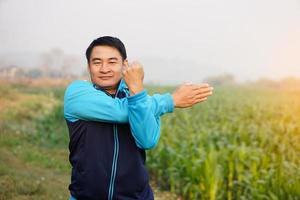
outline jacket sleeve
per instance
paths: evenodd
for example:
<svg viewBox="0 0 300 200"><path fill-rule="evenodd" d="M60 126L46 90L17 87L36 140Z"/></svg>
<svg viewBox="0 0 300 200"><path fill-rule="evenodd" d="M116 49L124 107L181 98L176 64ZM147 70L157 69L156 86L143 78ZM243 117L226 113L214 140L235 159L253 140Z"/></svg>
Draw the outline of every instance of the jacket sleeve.
<svg viewBox="0 0 300 200"><path fill-rule="evenodd" d="M174 108L173 98L169 93L160 95L161 94L156 94L152 96L147 95L146 89L139 93L128 97L128 115L131 131L138 147L144 149L150 149L154 147L157 143L159 139L160 135L160 116L168 112L173 112Z"/></svg>
<svg viewBox="0 0 300 200"><path fill-rule="evenodd" d="M88 121L98 121L112 123L129 123L132 134L138 147L144 149L152 149L157 143L160 136L160 116L169 112L173 112L174 107L173 100L170 94L156 94L152 96L147 95L146 89L139 93L129 97L120 99L118 98L113 98L107 95L103 92L94 88L91 84L85 81L75 81L66 89L64 100L64 117L69 121L74 122L80 119Z"/></svg>
<svg viewBox="0 0 300 200"><path fill-rule="evenodd" d="M127 98L120 99L118 98L113 98L109 96L102 91L95 89L92 84L86 81L74 81L66 90L64 98L64 117L69 121L74 122L80 119L83 120L108 122L113 123L128 123L128 105Z"/></svg>

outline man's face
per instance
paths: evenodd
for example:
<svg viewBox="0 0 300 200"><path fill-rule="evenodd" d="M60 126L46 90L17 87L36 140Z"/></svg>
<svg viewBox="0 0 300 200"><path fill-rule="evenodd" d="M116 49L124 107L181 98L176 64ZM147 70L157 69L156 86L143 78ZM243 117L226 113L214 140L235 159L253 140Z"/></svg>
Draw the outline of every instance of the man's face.
<svg viewBox="0 0 300 200"><path fill-rule="evenodd" d="M106 46L95 46L92 51L88 66L92 82L96 84L104 89L108 92L112 94L116 92L118 84L122 77L122 69L124 62L127 62L127 60L123 61L121 55L118 50L112 47Z"/></svg>

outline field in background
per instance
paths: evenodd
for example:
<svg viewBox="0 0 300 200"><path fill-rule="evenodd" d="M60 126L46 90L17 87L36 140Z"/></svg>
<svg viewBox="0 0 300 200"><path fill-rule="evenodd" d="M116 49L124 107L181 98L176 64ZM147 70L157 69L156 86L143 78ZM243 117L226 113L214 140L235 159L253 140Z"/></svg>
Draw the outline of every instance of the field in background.
<svg viewBox="0 0 300 200"><path fill-rule="evenodd" d="M211 200L220 199L242 199L246 200L250 199L261 200L269 199L276 200L285 200L300 199L300 91L252 87L242 87L232 86L228 87L216 88L214 95L207 102L190 109L182 110L176 110L175 114L164 117L160 142L156 149L148 154L148 165L153 176L161 187L180 194L189 199L207 199Z"/></svg>
<svg viewBox="0 0 300 200"><path fill-rule="evenodd" d="M66 187L69 181L69 175L70 167L68 163L67 139L66 128L61 115L62 107L62 89L50 89L30 87L23 85L9 85L1 84L0 91L1 94L0 99L0 160L0 200L14 199L18 200L27 199L66 199L68 194Z"/></svg>
<svg viewBox="0 0 300 200"><path fill-rule="evenodd" d="M168 190L187 199L279 199L300 199L300 91L248 86L230 86L226 87L215 87L215 94L207 102L190 109L176 111L163 117L160 142L154 150L148 152L148 159L147 163L152 179L161 190ZM13 199L67 199L68 195L67 187L70 179L70 167L68 161L68 132L62 114L63 87L56 85L43 86L43 84L32 84L12 85L1 83L0 94L0 200ZM158 199L175 199L168 193L156 192ZM171 88L151 87L148 91L172 91Z"/></svg>

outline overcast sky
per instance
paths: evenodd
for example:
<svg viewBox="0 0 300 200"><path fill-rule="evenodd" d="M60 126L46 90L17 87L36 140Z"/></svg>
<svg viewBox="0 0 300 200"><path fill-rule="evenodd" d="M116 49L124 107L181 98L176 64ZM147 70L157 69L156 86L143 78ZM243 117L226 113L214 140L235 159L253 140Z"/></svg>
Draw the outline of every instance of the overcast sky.
<svg viewBox="0 0 300 200"><path fill-rule="evenodd" d="M95 0L74 1L70 0L0 0L0 59L20 65L20 62L33 63L27 61L36 55L57 48L62 49L65 54L78 56L81 62L81 67L85 68L84 52L92 39L105 35L111 35L119 37L126 44L129 60L138 59L144 64L147 80L152 81L167 82L188 80L197 81L205 77L225 73L231 73L239 80L252 80L261 77L266 77L278 79L287 76L295 76L300 77L300 0L205 0L111 0L107 1Z"/></svg>

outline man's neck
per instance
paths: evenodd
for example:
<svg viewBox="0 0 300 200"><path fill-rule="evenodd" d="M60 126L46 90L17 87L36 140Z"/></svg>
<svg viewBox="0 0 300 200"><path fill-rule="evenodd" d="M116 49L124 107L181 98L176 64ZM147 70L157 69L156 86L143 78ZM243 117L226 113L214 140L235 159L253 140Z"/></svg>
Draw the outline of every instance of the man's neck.
<svg viewBox="0 0 300 200"><path fill-rule="evenodd" d="M104 89L106 92L112 95L115 95L116 91L116 89Z"/></svg>
<svg viewBox="0 0 300 200"><path fill-rule="evenodd" d="M115 86L117 87L112 88L114 87L102 87L100 86L95 84L99 89L103 90L108 93L112 96L115 96L116 93L121 81L119 81L119 83Z"/></svg>

